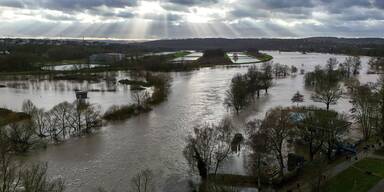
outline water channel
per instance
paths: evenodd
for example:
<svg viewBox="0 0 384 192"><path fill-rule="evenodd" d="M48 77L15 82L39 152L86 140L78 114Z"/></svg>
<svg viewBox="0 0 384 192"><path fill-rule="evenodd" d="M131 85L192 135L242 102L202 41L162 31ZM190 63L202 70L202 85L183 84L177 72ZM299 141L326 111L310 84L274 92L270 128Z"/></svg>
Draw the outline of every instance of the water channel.
<svg viewBox="0 0 384 192"><path fill-rule="evenodd" d="M185 143L185 139L194 126L207 122L217 122L224 116L229 114L223 105L225 94L231 79L235 73L245 73L248 65L220 66L188 72L171 73L172 79L172 88L168 100L156 107L150 112L130 119L125 122L107 125L94 135L81 138L74 138L63 144L57 145L50 145L47 149L29 154L24 158L30 161L43 161L48 162L50 175L64 177L67 184L67 191L92 191L103 185L107 190L128 191L131 178L139 171L146 168L154 170L160 181L159 191L187 191L188 167L182 153ZM73 89L83 87L103 90L114 89L116 91L101 91L89 93L90 102L100 104L103 111L112 105L120 105L129 103L129 88L104 81L98 82L84 82L37 80L24 80L22 81L0 81L0 84L14 83L25 84L0 89L0 107L5 106L14 110L20 110L23 100L30 99L38 106L48 109L63 101L74 101ZM232 116L240 132L246 121L263 116L268 109L277 106L291 106L291 97L299 90L305 97L305 102L301 105L310 105L323 106L310 100L311 92L305 89L303 75L299 74L282 79L274 80L274 85L270 90L268 95L264 95L245 111L238 116ZM339 61L343 61L346 56L313 53L305 54L293 52L266 52L274 57L274 61L308 71L313 70L316 65L325 65L327 59L332 56L337 57ZM246 174L245 161L244 155L231 157L226 166L226 173ZM366 75L368 58L362 57L363 68L361 73L358 77L363 83L376 81L378 75ZM348 113L351 106L347 97L340 100L337 105L330 107L338 111ZM117 79L127 77L127 72L108 73Z"/></svg>

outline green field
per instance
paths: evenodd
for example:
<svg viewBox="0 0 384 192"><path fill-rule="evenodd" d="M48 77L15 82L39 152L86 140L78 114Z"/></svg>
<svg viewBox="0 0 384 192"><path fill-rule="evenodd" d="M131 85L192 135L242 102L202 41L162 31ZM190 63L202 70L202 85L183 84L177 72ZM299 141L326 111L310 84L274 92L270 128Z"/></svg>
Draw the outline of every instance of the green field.
<svg viewBox="0 0 384 192"><path fill-rule="evenodd" d="M337 192L341 191L346 192L366 192L378 183L383 178L384 174L384 161L382 160L367 158L356 163L351 167L344 171L327 182L324 189L328 192ZM367 171L373 173L368 175Z"/></svg>

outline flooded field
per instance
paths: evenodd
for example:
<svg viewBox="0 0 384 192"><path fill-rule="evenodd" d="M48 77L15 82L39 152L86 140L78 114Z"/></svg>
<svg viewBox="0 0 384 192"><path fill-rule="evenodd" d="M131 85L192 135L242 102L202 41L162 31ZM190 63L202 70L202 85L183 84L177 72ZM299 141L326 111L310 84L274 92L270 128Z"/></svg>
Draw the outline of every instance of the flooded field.
<svg viewBox="0 0 384 192"><path fill-rule="evenodd" d="M242 52L229 52L231 53L227 53L228 57L230 58L232 62L236 64L247 63L255 63L259 62L259 60L253 57L249 56Z"/></svg>
<svg viewBox="0 0 384 192"><path fill-rule="evenodd" d="M203 56L203 53L201 52L193 52L185 56L174 59L173 62L189 61L195 61L199 59L199 58Z"/></svg>
<svg viewBox="0 0 384 192"><path fill-rule="evenodd" d="M204 68L196 71L172 73L172 90L167 101L156 107L150 112L130 119L123 123L106 125L98 134L87 137L73 139L61 145L51 145L47 149L28 155L24 158L29 161L47 161L49 165L49 174L53 176L60 176L65 178L67 185L67 191L91 191L102 185L109 190L126 191L129 186L131 177L142 169L149 168L155 171L159 179L159 191L187 191L188 167L182 153L185 143L185 138L192 130L193 126L208 122L217 122L224 116L229 114L223 105L225 94L231 79L235 73L245 73L248 65L235 65L231 67L222 67ZM93 92L89 93L90 102L100 104L103 110L114 104L120 105L129 103L129 88L106 81L96 82L84 82L35 80L27 81L0 81L0 84L25 84L25 86L12 86L5 88L0 88L0 106L5 106L15 110L20 110L22 101L29 98L38 106L48 109L63 101L74 101L73 89L80 87L103 90L115 90L110 92L106 91ZM310 100L311 92L305 89L303 75L298 74L287 78L274 80L274 85L270 90L268 95L264 95L245 111L238 116L232 116L240 132L246 121L256 118L261 118L269 108L279 106L291 106L291 98L298 90L304 95L305 101L302 105L310 105L325 107ZM290 66L293 65L308 72L314 69L316 65L325 65L327 59L335 55L313 53L304 55L300 53L290 52L266 52L274 57L273 61ZM226 170L230 173L246 174L244 155L232 157L226 164ZM358 77L363 83L376 81L378 75L366 75L368 58L362 57L363 69ZM330 107L338 111L348 113L351 107L347 96L339 101L337 105ZM124 72L107 74L119 79L129 76ZM336 55L338 61L343 61L346 56Z"/></svg>
<svg viewBox="0 0 384 192"><path fill-rule="evenodd" d="M59 65L47 66L43 67L42 70L57 71L74 71L82 69L87 69L92 68L103 67L103 65L97 64L62 64L64 65Z"/></svg>

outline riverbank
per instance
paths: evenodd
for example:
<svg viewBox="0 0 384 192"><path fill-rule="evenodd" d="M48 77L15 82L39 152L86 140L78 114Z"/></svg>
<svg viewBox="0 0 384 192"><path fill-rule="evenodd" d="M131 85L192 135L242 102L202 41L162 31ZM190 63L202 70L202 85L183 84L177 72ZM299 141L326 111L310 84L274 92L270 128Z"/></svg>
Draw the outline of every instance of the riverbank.
<svg viewBox="0 0 384 192"><path fill-rule="evenodd" d="M50 70L36 69L25 71L20 71L0 72L0 79L6 79L10 76L31 75L43 76L44 75L56 76L61 75L64 77L67 76L72 76L68 80L78 80L86 79L89 74L96 73L116 71L127 70L145 70L155 72L175 72L189 71L196 70L203 67L211 67L221 65L246 64L252 64L266 62L271 60L274 58L270 55L266 54L251 55L249 56L254 57L260 61L255 62L235 63L232 62L227 55L223 56L216 57L204 56L195 61L188 63L175 63L169 62L176 58L183 57L189 54L189 52L182 51L167 55L159 55L145 56L141 58L137 58L132 61L128 61L113 65L105 65L95 66L92 68L83 68L75 70ZM74 76L78 76L79 78L74 78ZM56 66L54 65L47 65L50 66Z"/></svg>
<svg viewBox="0 0 384 192"><path fill-rule="evenodd" d="M155 75L147 72L147 73L141 75L146 81L129 80L125 79L119 81L119 83L128 84L131 86L132 91L134 87L134 92L130 95L136 103L130 104L129 105L115 106L110 107L103 116L104 119L108 121L120 121L128 119L131 117L140 115L142 113L146 113L152 110L152 107L161 103L166 100L170 91L170 80L169 76L163 75ZM143 87L153 87L153 92L149 97L149 92ZM140 89L134 86L144 86Z"/></svg>

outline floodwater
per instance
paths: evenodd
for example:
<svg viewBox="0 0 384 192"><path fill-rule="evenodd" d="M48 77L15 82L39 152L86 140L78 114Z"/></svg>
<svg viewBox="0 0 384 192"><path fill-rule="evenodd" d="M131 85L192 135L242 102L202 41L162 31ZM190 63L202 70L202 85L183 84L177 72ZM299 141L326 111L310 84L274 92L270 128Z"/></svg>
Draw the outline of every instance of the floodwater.
<svg viewBox="0 0 384 192"><path fill-rule="evenodd" d="M253 57L249 56L242 52L229 52L231 53L227 53L228 57L230 58L232 62L236 64L247 63L255 63L259 62L259 60Z"/></svg>
<svg viewBox="0 0 384 192"><path fill-rule="evenodd" d="M189 54L185 56L174 59L173 62L188 61L195 61L199 59L199 58L203 56L203 53L201 52L193 52L195 51L192 52Z"/></svg>
<svg viewBox="0 0 384 192"><path fill-rule="evenodd" d="M30 162L39 161L47 161L49 165L49 175L65 177L67 185L67 191L92 191L101 186L111 191L128 191L131 178L139 171L146 168L154 169L159 185L158 191L170 192L175 191L187 191L188 166L182 154L186 136L191 133L194 126L208 122L217 122L224 116L229 114L223 105L225 94L231 79L237 73L245 73L248 65L235 65L200 69L196 71L172 73L172 90L167 101L154 108L151 112L130 119L122 123L106 125L100 132L88 137L72 139L62 145L52 145L45 149L24 157ZM311 102L310 97L311 92L305 89L302 74L274 80L274 85L269 91L269 95L264 95L245 111L238 116L231 116L241 133L245 122L255 118L261 118L268 109L278 106L291 106L291 97L299 90L305 97L305 101L302 105L313 105L324 107L323 105ZM48 109L56 104L65 100L72 100L74 96L71 90L74 82L64 81L63 84L70 87L63 90L51 88L47 89L17 88L0 88L0 105L20 110L21 102L28 97L37 105ZM306 71L313 70L316 65L324 65L327 59L335 55L313 53L304 55L292 52L267 52L274 57L274 62L295 66ZM90 94L90 102L101 104L104 109L113 104L122 104L129 101L129 89L120 88L117 86L117 92L96 92ZM246 161L245 154L232 156L226 164L226 173L246 174ZM376 81L377 75L366 75L368 57L362 57L363 65L362 73L358 77L363 83ZM340 100L337 105L330 107L338 111L348 113L351 106L347 97ZM106 86L105 82L97 85L87 82L85 86ZM339 61L343 61L346 56L336 55ZM120 78L126 74L120 72L115 75ZM43 81L41 83L49 85L53 82Z"/></svg>
<svg viewBox="0 0 384 192"><path fill-rule="evenodd" d="M93 68L102 67L105 65L95 64L64 64L62 65L58 65L46 66L42 68L42 70L57 71L73 71L82 69Z"/></svg>

